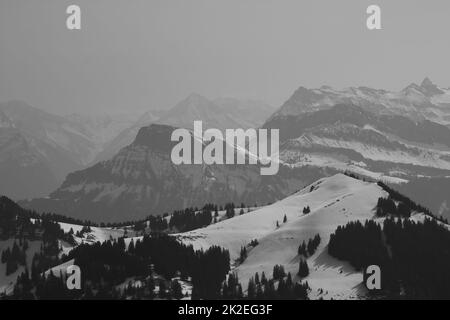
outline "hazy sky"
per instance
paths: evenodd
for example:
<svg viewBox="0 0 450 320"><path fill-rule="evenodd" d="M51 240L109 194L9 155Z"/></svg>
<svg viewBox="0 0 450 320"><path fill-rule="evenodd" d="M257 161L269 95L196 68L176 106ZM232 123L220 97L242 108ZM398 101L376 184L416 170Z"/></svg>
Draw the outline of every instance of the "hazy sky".
<svg viewBox="0 0 450 320"><path fill-rule="evenodd" d="M0 101L22 99L37 107L61 114L74 112L105 111L128 111L170 107L193 91L211 98L225 96L260 99L278 107L300 86L318 87L324 84L339 87L360 85L399 90L411 82L419 82L427 75L438 84L446 87L450 86L450 0L370 0L307 0L35 0L0 0ZM381 5L383 31L369 31L366 27L366 9L369 4ZM82 8L82 31L70 31L66 29L66 6L76 4Z"/></svg>

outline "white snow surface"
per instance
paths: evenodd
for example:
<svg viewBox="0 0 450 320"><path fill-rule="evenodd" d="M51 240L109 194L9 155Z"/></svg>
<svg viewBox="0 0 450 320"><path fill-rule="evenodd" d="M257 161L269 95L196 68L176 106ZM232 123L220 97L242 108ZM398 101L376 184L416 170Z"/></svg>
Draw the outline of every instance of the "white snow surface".
<svg viewBox="0 0 450 320"><path fill-rule="evenodd" d="M89 243L102 242L113 239L117 239L125 235L125 228L108 228L94 227L90 227L92 232L87 233L81 238L74 236L74 237L78 244L85 243ZM79 231L81 231L84 226L82 225L71 224L67 223L59 222L60 227L64 230L65 233L69 232L71 228L75 235ZM65 246L63 242L63 251L71 251L67 247L68 243ZM130 230L129 232L134 232Z"/></svg>
<svg viewBox="0 0 450 320"><path fill-rule="evenodd" d="M311 287L310 298L322 297L326 299L357 299L364 295L361 273L357 272L347 264L328 255L326 246L330 236L338 226L357 220L363 221L374 218L374 209L379 197L387 197L387 193L376 184L362 181L340 174L330 177L322 179L294 194L273 204L243 215L211 225L201 229L175 235L182 243L191 244L197 249L205 249L213 245L219 245L229 250L233 262L239 257L240 249L254 239L258 240L259 244L248 251L248 258L240 265L235 266L234 271L238 273L239 278L245 290L249 279L257 272L261 274L263 270L267 277L272 277L273 266L280 263L296 280L299 258L297 251L300 244L319 234L322 240L315 254L308 259L310 274L306 279ZM305 206L311 207L311 213L304 215L302 211ZM287 218L287 222L283 224L284 214ZM275 227L278 220L280 227Z"/></svg>

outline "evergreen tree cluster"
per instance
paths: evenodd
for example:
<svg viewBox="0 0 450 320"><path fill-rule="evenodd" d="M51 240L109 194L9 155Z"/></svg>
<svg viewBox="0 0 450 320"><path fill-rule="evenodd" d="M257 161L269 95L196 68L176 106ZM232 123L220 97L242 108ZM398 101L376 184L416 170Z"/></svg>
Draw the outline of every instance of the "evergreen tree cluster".
<svg viewBox="0 0 450 320"><path fill-rule="evenodd" d="M243 263L247 257L247 250L245 246L242 246L240 252L239 263Z"/></svg>
<svg viewBox="0 0 450 320"><path fill-rule="evenodd" d="M30 278L27 270L23 274L18 277L11 299L23 299L30 300L34 299L45 300L63 300L74 299L78 296L76 291L67 290L66 282L64 277L60 275L57 277L51 270L48 275L39 274L34 278Z"/></svg>
<svg viewBox="0 0 450 320"><path fill-rule="evenodd" d="M330 237L328 248L328 253L332 256L336 257L340 259L349 261L356 270L362 270L371 264L380 265L384 263L388 257L387 249L382 240L382 229L380 225L371 220L367 220L364 224L359 221L351 222L344 226L339 226L336 230Z"/></svg>
<svg viewBox="0 0 450 320"><path fill-rule="evenodd" d="M303 214L309 214L311 211L310 207L308 206L307 206L303 208Z"/></svg>
<svg viewBox="0 0 450 320"><path fill-rule="evenodd" d="M249 245L252 247L256 247L259 243L257 239L253 239L253 241L252 239Z"/></svg>
<svg viewBox="0 0 450 320"><path fill-rule="evenodd" d="M171 231L182 232L186 232L207 226L212 223L216 223L219 216L219 211L225 210L225 218L231 218L235 216L235 211L236 207L234 203L230 202L223 207L213 203L207 203L200 209L196 207L190 207L183 210L174 210L170 216L170 218L166 218L170 215L166 212L164 215L150 216L144 220L132 222L128 222L128 225L133 225L135 231L144 231L147 227L147 222L148 220L151 232L167 232ZM239 213L240 215L245 214L245 204L242 202Z"/></svg>
<svg viewBox="0 0 450 320"><path fill-rule="evenodd" d="M151 216L148 218L149 224L149 226L152 232L159 232L167 230L169 227L169 225L165 216Z"/></svg>
<svg viewBox="0 0 450 320"><path fill-rule="evenodd" d="M410 213L414 211L417 212L421 212L442 222L448 224L448 221L439 216L434 215L429 209L423 206L418 204L406 196L395 190L382 182L378 182L378 185L389 194L389 199L397 202L403 206L400 209L400 213L396 213L401 216L405 216L406 212ZM377 214L378 212L378 204L377 206ZM381 211L380 214L384 214ZM390 209L392 210L392 206Z"/></svg>
<svg viewBox="0 0 450 320"><path fill-rule="evenodd" d="M373 182L374 180L369 177L361 177L358 175L350 171L346 170L343 174L354 179L362 181L368 181Z"/></svg>
<svg viewBox="0 0 450 320"><path fill-rule="evenodd" d="M236 273L232 273L228 275L228 279L227 280L223 282L222 287L220 293L220 297L223 299L243 299L244 297L242 286L239 281L238 275Z"/></svg>
<svg viewBox="0 0 450 320"><path fill-rule="evenodd" d="M397 206L396 202L390 197L386 198L379 198L377 204L376 211L376 215L380 217L384 217L389 215L402 217L405 218L409 218L411 215L411 210L412 210L407 204L403 202L399 202Z"/></svg>
<svg viewBox="0 0 450 320"><path fill-rule="evenodd" d="M308 283L294 283L290 272L286 275L283 267L278 265L274 268L278 273L281 269L285 276L280 277L277 279L267 279L264 271L259 277L259 273L255 273L255 276L250 278L248 283L246 295L243 293L242 286L238 278L237 274L229 274L228 279L222 284L221 295L221 299L247 299L252 300L256 299L261 300L272 300L276 299L289 300L299 299L304 300L308 298L308 290L310 290Z"/></svg>
<svg viewBox="0 0 450 320"><path fill-rule="evenodd" d="M304 278L308 276L309 274L309 267L307 263L307 260L303 258L301 258L299 262L299 268L298 275L300 278Z"/></svg>
<svg viewBox="0 0 450 320"><path fill-rule="evenodd" d="M284 268L284 266L280 265L275 265L273 268L273 279L278 280L283 279L286 275Z"/></svg>
<svg viewBox="0 0 450 320"><path fill-rule="evenodd" d="M77 231L75 234L76 236L81 238L87 233L91 233L92 231L91 227L89 226L83 226L81 230ZM70 232L71 233L73 234L73 229L71 229Z"/></svg>
<svg viewBox="0 0 450 320"><path fill-rule="evenodd" d="M54 266L59 264L62 262L59 258L59 251L58 242L57 240L53 242L44 242L41 246L39 252L35 253L32 259L31 268L31 279L37 283L38 280L41 280L40 277L42 273L48 270Z"/></svg>
<svg viewBox="0 0 450 320"><path fill-rule="evenodd" d="M317 235L313 238L311 240L310 238L306 244L304 240L302 243L298 248L298 253L299 255L305 257L303 258L307 258L313 255L317 249L318 246L320 245L321 239L319 234L315 234Z"/></svg>
<svg viewBox="0 0 450 320"><path fill-rule="evenodd" d="M6 263L6 276L7 276L13 273L17 270L19 266L26 266L26 251L28 247L28 243L25 239L22 243L22 239L20 239L21 245L19 246L15 240L11 250L9 247L2 251L1 256L1 263Z"/></svg>
<svg viewBox="0 0 450 320"><path fill-rule="evenodd" d="M222 283L230 270L230 256L228 251L218 246L214 246L203 252L197 252L197 260L192 273L192 282L193 286L192 295L192 299L215 299L220 297L220 291Z"/></svg>
<svg viewBox="0 0 450 320"><path fill-rule="evenodd" d="M200 228L207 226L211 224L213 220L213 216L214 212L218 212L217 206L212 204L206 204L200 211L196 208L188 208L184 210L174 211L171 216L169 224L169 228L174 229L175 227L177 231L181 232L185 232Z"/></svg>
<svg viewBox="0 0 450 320"><path fill-rule="evenodd" d="M252 239L248 245L249 246L241 246L240 253L238 260L239 263L243 263L247 257L248 256L248 252L247 247L250 249L256 247L259 243L257 239Z"/></svg>
<svg viewBox="0 0 450 320"><path fill-rule="evenodd" d="M118 291L115 294L120 296L120 299L129 299L131 298L136 300L147 299L154 299L156 298L168 300L175 299L179 300L184 297L181 284L178 279L173 278L170 282L162 279L153 279L152 277L148 277L144 280L136 282L129 281L127 287L122 291ZM156 285L158 285L159 289L157 293L155 291Z"/></svg>
<svg viewBox="0 0 450 320"><path fill-rule="evenodd" d="M124 238L91 244L81 244L60 260L46 261L45 249L33 258L31 278L27 275L20 278L16 285L15 298L51 298L104 299L119 299L131 295L135 298L154 298L154 290L155 284L149 275L151 269L166 279L171 279L175 276L181 275L184 279L192 278L193 290L192 297L195 299L216 298L220 296L221 285L230 269L230 259L228 251L218 247L212 247L205 251L195 251L192 246L183 245L174 238L163 234L153 234L126 245ZM43 276L43 270L72 259L82 271L82 290L69 291L66 287L63 276L54 277L51 273L47 276ZM158 297L167 299L171 298L180 299L182 294L181 286L178 282L159 279L160 292ZM131 277L142 278L145 285L141 288L129 285L122 292L116 287Z"/></svg>
<svg viewBox="0 0 450 320"><path fill-rule="evenodd" d="M356 222L352 222L343 227L339 227L330 238L329 247L329 254L340 259L349 261L358 270L365 269L368 265L378 265L381 270L382 294L394 298L421 299L450 299L450 250L450 231L434 219L426 219L422 224L406 219L387 218L382 227L371 220L363 224Z"/></svg>
<svg viewBox="0 0 450 320"><path fill-rule="evenodd" d="M15 235L17 223L16 222L16 218L22 214L24 210L18 206L15 202L4 196L0 196L0 239L6 239L10 237Z"/></svg>
<svg viewBox="0 0 450 320"><path fill-rule="evenodd" d="M64 240L70 243L74 243L73 237L69 234L64 232L61 228L59 224L50 219L54 215L44 214L40 215L34 211L23 209L13 201L6 197L2 196L0 199L0 239L17 238L42 239L45 242L50 242L59 239Z"/></svg>
<svg viewBox="0 0 450 320"><path fill-rule="evenodd" d="M263 271L260 279L257 272L254 277L249 279L247 290L247 296L246 298L251 300L255 299L262 300L260 299L269 300L279 299L286 300L296 300L294 299L306 300L308 297L309 286L307 282L303 283L294 283L291 274L289 273L277 279L267 279ZM285 269L278 266L277 270Z"/></svg>
<svg viewBox="0 0 450 320"><path fill-rule="evenodd" d="M227 214L225 214L227 218L231 218L235 216L235 207L234 203L227 203L224 208L226 213Z"/></svg>

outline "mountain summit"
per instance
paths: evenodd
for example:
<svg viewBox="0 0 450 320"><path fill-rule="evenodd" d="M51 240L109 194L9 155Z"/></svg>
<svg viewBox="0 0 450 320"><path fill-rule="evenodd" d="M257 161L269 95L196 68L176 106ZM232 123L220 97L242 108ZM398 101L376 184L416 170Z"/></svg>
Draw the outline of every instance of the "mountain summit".
<svg viewBox="0 0 450 320"><path fill-rule="evenodd" d="M303 87L299 87L292 95L268 121L278 117L297 116L302 114L316 112L322 110L328 110L339 104L355 105L366 111L379 115L396 115L409 118L414 121L419 121L428 120L441 124L450 126L450 109L441 107L448 105L450 101L450 90L440 88L433 83L429 78L425 78L420 85L413 83L402 90L398 92L362 87L350 87L339 90L326 86L314 89L310 89Z"/></svg>
<svg viewBox="0 0 450 320"><path fill-rule="evenodd" d="M241 128L245 129L258 127L263 124L269 115L273 112L273 108L262 102L250 100L242 100L230 98L221 98L213 100L208 99L198 94L193 93L177 104L165 114L160 117L156 122L182 128L192 129L194 121L202 120L205 128L215 128L223 130Z"/></svg>
<svg viewBox="0 0 450 320"><path fill-rule="evenodd" d="M442 90L436 85L427 77L422 81L422 82L420 86L423 90L422 92L426 95L431 97L432 96L436 95L443 94L446 92Z"/></svg>
<svg viewBox="0 0 450 320"><path fill-rule="evenodd" d="M230 202L255 204L280 199L309 182L323 176L321 169L295 169L281 168L276 176L261 176L259 165L239 165L173 164L171 157L172 146L178 142L171 141L171 133L177 128L166 125L154 124L140 129L133 143L123 148L112 158L85 169L69 174L62 185L48 197L21 203L27 207L46 212L54 212L82 219L101 222L117 222L143 218L189 207L200 207L207 203L224 204Z"/></svg>

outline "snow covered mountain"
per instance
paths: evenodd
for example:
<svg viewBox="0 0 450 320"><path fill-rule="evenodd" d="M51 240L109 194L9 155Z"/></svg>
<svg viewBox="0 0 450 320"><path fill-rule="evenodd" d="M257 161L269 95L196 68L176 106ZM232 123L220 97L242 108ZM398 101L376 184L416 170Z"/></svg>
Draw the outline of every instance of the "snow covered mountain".
<svg viewBox="0 0 450 320"><path fill-rule="evenodd" d="M20 130L28 139L33 140L33 143L39 146L41 143L44 154L46 146L50 146L70 158L76 163L80 165L88 164L96 150L95 144L79 125L63 117L51 114L31 106L22 101L15 100L0 104L0 110L9 118L16 128Z"/></svg>
<svg viewBox="0 0 450 320"><path fill-rule="evenodd" d="M138 120L141 115L139 114L130 112L130 113L87 115L89 114L72 114L64 117L78 126L82 131L96 146L96 152L88 163L92 163L100 152L104 150L105 146L117 137L118 133L133 125Z"/></svg>
<svg viewBox="0 0 450 320"><path fill-rule="evenodd" d="M263 124L269 115L273 112L273 108L262 102L247 100L241 100L230 98L221 98L214 100L210 100L198 94L192 94L171 109L158 120L158 123L165 124L177 127L192 129L194 121L199 120L203 121L204 127L207 128L228 129L241 128L245 129L258 127Z"/></svg>
<svg viewBox="0 0 450 320"><path fill-rule="evenodd" d="M0 170L8 175L18 166L22 168L27 164L27 170L10 184L2 184L0 191L14 199L37 197L47 194L61 183L67 174L100 161L109 160L117 154L120 150L133 142L140 128L156 122L182 125L187 127L192 126L194 120L203 120L206 126L222 128L246 128L261 124L272 111L271 107L259 102L238 100L229 98L210 101L198 95L192 95L167 112L157 111L150 111L139 117L133 114L112 115L101 115L95 116L75 114L63 117L50 114L30 106L20 101L12 101L0 104L0 121L3 137L2 142L9 141L11 136L22 137L23 141L15 144L14 154L8 154L6 146L2 145L4 151L2 155L4 159L0 165ZM19 157L24 154L33 155L34 162ZM26 177L31 177L33 181L25 185ZM28 150L17 150L19 145Z"/></svg>
<svg viewBox="0 0 450 320"><path fill-rule="evenodd" d="M95 159L92 163L94 164L98 162L108 160L118 153L122 148L127 146L132 143L136 136L140 128L144 127L156 122L165 111L154 110L147 112L141 116L131 125L122 130L116 132L116 136L104 145L102 151L97 155Z"/></svg>
<svg viewBox="0 0 450 320"><path fill-rule="evenodd" d="M327 86L323 86L317 89L309 89L301 87L295 92L269 120L283 116L299 116L300 114L329 109L338 104L350 104L358 106L365 110L375 114L388 115L396 115L405 116L417 121L426 119L444 125L450 125L450 89L444 89L437 86L426 77L420 85L413 83L402 90L398 92L394 92L383 90L364 87L352 87L341 90L337 90Z"/></svg>
<svg viewBox="0 0 450 320"><path fill-rule="evenodd" d="M259 101L247 100L242 100L231 98L219 98L214 100L210 100L198 94L192 94L167 111L165 110L152 110L147 112L131 125L118 133L116 137L105 144L102 151L98 154L93 163L110 159L122 149L133 142L140 128L155 123L162 124L191 129L194 121L199 120L203 121L204 128L232 129L237 128L255 128L260 126L274 110L271 106Z"/></svg>
<svg viewBox="0 0 450 320"><path fill-rule="evenodd" d="M13 293L17 278L27 271L29 275L32 269L38 264L36 256L45 255L51 261L55 261L62 256L80 244L93 244L113 239L116 240L125 236L133 237L136 234L131 230L125 230L125 228L113 228L89 227L76 222L62 222L50 220L60 228L60 235L63 233L70 234L70 237L65 236L54 239L57 245L57 249L55 251L42 249L51 247L49 244L49 235L42 237L42 230L38 227L36 222L41 219L30 218L30 213L26 211L9 199L5 197L0 197L0 253L2 256L2 261L0 261L0 300L3 294L9 295ZM20 263L9 264L5 254L6 251L12 252L14 247L17 245L23 249ZM49 265L52 267L44 274L48 275L51 269L57 276L61 272L66 273L66 267L74 263L73 259L72 261L61 265ZM10 217L14 220L13 231L12 235L7 232L11 226ZM36 226L34 231L29 230L25 231L30 224Z"/></svg>
<svg viewBox="0 0 450 320"><path fill-rule="evenodd" d="M0 151L0 170L3 180L0 184L0 193L7 195L14 198L33 197L46 194L57 186L67 173L82 167L93 153L95 148L92 142L70 122L61 117L53 115L32 107L21 101L12 101L0 104Z"/></svg>
<svg viewBox="0 0 450 320"><path fill-rule="evenodd" d="M339 91L327 87L311 90L304 88L299 88L282 107L270 117L263 127L280 129L280 138L282 142L280 149L280 157L284 163L294 166L302 166L307 165L349 170L378 179L383 179L393 182L401 182L419 176L447 176L450 172L450 128L444 117L432 117L430 111L438 108L450 113L450 107L443 104L433 104L431 100L439 98L441 102L449 92L434 85L426 78L420 86L412 85L397 93L365 88L352 88Z"/></svg>
<svg viewBox="0 0 450 320"><path fill-rule="evenodd" d="M54 115L28 105L24 101L14 101L0 103L0 131L1 150L0 171L9 183L0 183L0 194L4 194L15 199L36 197L46 195L60 184L68 173L82 168L91 163L103 148L105 143L109 142L116 134L133 123L136 117L132 115L104 116L93 117L77 115L73 115L65 117Z"/></svg>
<svg viewBox="0 0 450 320"><path fill-rule="evenodd" d="M232 201L239 203L266 203L280 199L320 177L327 175L327 171L320 168L293 168L281 167L277 176L261 176L257 165L174 165L169 155L175 142L169 140L174 127L155 124L140 129L133 143L123 149L110 160L98 163L86 169L69 174L63 184L47 198L37 199L21 204L39 211L50 211L82 219L107 222L112 221L128 221L192 206L202 206L206 203L212 202L222 204ZM328 174L336 171L328 170Z"/></svg>
<svg viewBox="0 0 450 320"><path fill-rule="evenodd" d="M9 127L0 127L0 175L1 179L0 186L0 194L6 194L13 198L19 198L37 196L46 194L55 188L59 182L54 171L52 171L48 160L45 155L41 153L40 149L27 139L18 129Z"/></svg>

